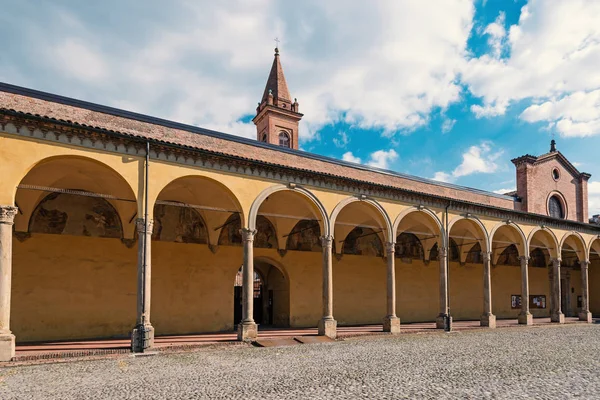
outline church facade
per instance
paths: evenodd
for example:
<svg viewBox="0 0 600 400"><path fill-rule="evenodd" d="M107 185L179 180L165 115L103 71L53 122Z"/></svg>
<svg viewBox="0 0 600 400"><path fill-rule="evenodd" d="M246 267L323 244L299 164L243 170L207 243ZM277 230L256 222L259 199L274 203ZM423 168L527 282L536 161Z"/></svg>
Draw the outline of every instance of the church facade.
<svg viewBox="0 0 600 400"><path fill-rule="evenodd" d="M318 327L319 334L335 337L338 325L382 324L385 332L399 332L402 323L432 321L440 328L453 320L480 320L482 326L495 328L497 318L513 318L525 325L535 324L535 317L550 317L557 324L572 316L587 322L600 310L600 226L588 223L587 188L588 174L579 172L553 144L546 155L516 157L517 191L500 195L331 159L298 150L299 103L290 96L277 50L265 89L256 111L257 141L6 84L0 86L0 361L14 357L15 343L131 336L133 352L152 348L154 336L237 330L240 341L256 339L258 327Z"/></svg>

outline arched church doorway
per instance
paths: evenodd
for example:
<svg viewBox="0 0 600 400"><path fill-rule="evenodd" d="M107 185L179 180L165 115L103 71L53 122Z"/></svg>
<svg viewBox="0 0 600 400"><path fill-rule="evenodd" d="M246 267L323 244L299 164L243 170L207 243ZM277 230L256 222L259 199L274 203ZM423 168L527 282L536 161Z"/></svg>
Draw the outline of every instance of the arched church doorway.
<svg viewBox="0 0 600 400"><path fill-rule="evenodd" d="M282 328L289 327L289 283L287 278L279 267L268 261L260 258L255 260L254 265L255 270L254 274L253 295L253 317L255 322L263 327L273 327ZM242 318L243 296L243 290L242 269L241 267L235 277L234 288L234 325L238 324Z"/></svg>

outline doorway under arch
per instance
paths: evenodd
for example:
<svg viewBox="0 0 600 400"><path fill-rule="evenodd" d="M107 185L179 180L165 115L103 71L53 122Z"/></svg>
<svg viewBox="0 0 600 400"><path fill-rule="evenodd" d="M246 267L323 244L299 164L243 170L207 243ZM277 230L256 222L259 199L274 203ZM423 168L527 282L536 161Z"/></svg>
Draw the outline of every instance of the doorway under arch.
<svg viewBox="0 0 600 400"><path fill-rule="evenodd" d="M265 327L286 328L290 326L290 306L289 281L287 277L280 268L268 260L259 258L254 260L254 294L253 317L255 322L260 326ZM235 276L234 287L234 326L238 324L242 317L243 289L242 268L240 268Z"/></svg>

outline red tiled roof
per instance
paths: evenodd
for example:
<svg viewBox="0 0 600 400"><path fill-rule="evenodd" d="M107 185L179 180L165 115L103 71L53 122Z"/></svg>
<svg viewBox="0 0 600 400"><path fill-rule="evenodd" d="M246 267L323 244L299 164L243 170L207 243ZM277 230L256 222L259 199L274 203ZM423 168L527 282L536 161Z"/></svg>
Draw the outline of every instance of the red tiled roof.
<svg viewBox="0 0 600 400"><path fill-rule="evenodd" d="M208 131L202 131L207 134L192 132L198 128L97 105L0 83L0 108L58 119L114 131L140 138L162 141L193 148L291 168L311 171L341 178L349 178L370 183L482 204L514 210L514 204L511 198L469 188L434 182L424 179L335 160L294 150L281 149L229 135ZM144 120L153 120L152 124Z"/></svg>

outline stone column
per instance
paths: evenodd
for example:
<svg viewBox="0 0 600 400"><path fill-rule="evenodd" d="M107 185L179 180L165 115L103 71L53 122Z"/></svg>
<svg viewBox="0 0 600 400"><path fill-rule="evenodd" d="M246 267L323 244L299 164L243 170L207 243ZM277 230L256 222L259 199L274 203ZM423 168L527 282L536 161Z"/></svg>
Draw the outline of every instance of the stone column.
<svg viewBox="0 0 600 400"><path fill-rule="evenodd" d="M137 317L136 325L132 332L131 344L133 352L142 352L147 349L153 347L154 341L154 329L151 323L150 316L151 294L151 240L153 229L153 220L146 221L142 218L136 219L136 227L138 235L138 258L137 262L138 266L137 283Z"/></svg>
<svg viewBox="0 0 600 400"><path fill-rule="evenodd" d="M593 318L589 309L589 279L588 270L590 262L586 260L581 262L581 279L582 301L582 305L581 310L579 313L579 321L585 321L591 323Z"/></svg>
<svg viewBox="0 0 600 400"><path fill-rule="evenodd" d="M12 240L14 219L17 213L18 209L12 206L0 206L0 362L9 361L15 356L15 338L10 329L11 293L12 263Z"/></svg>
<svg viewBox="0 0 600 400"><path fill-rule="evenodd" d="M524 325L533 325L533 317L530 312L529 305L529 293L528 270L528 265L529 257L523 256L520 257L521 265L521 311L518 317L518 323Z"/></svg>
<svg viewBox="0 0 600 400"><path fill-rule="evenodd" d="M448 252L446 247L439 247L438 258L439 256L439 298L440 312L436 320L436 328L441 329L445 329L445 317L451 318L449 315L449 308L448 301L449 297L448 288L448 270L449 266L448 259Z"/></svg>
<svg viewBox="0 0 600 400"><path fill-rule="evenodd" d="M564 315L561 308L561 271L560 266L561 260L558 258L552 260L553 275L552 290L553 308L551 314L551 321L556 322L562 324L564 323Z"/></svg>
<svg viewBox="0 0 600 400"><path fill-rule="evenodd" d="M323 236L321 237L323 256L323 293L322 297L323 311L323 316L318 325L318 334L321 336L327 336L331 338L336 338L337 323L333 317L333 282L332 259L332 252L333 236Z"/></svg>
<svg viewBox="0 0 600 400"><path fill-rule="evenodd" d="M484 300L483 313L481 317L480 325L486 327L492 328L496 328L496 316L492 312L492 299L491 276L491 252L482 252L483 257L484 277L483 284L484 282Z"/></svg>
<svg viewBox="0 0 600 400"><path fill-rule="evenodd" d="M396 333L400 333L400 320L396 314L396 299L395 264L395 242L388 242L386 245L387 269L387 314L383 322L383 328L384 332Z"/></svg>
<svg viewBox="0 0 600 400"><path fill-rule="evenodd" d="M238 325L238 341L251 341L256 339L258 335L258 327L253 318L254 294L254 269L253 246L254 237L257 231L244 228L241 231L243 243L243 268L242 273L243 277L243 287L242 294L243 298L242 321Z"/></svg>

